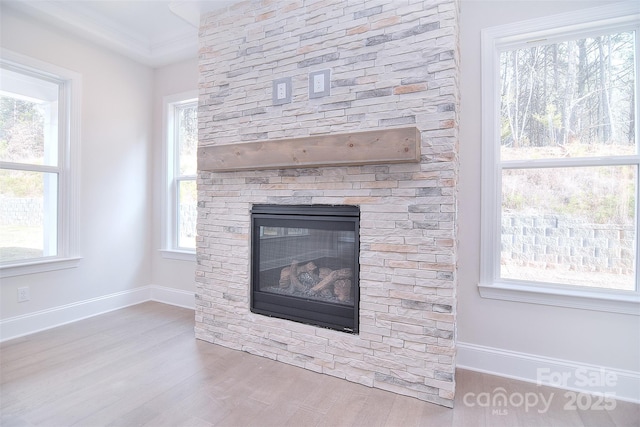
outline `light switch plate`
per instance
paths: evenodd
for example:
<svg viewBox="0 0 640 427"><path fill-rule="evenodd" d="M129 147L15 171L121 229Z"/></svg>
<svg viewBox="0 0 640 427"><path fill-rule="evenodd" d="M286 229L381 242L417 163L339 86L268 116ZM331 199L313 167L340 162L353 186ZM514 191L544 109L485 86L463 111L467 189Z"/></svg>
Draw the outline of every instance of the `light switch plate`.
<svg viewBox="0 0 640 427"><path fill-rule="evenodd" d="M277 79L273 81L273 85L272 96L273 105L280 105L292 102L292 80L290 76L285 78Z"/></svg>
<svg viewBox="0 0 640 427"><path fill-rule="evenodd" d="M330 69L326 69L309 73L309 98L318 98L328 96L330 95Z"/></svg>

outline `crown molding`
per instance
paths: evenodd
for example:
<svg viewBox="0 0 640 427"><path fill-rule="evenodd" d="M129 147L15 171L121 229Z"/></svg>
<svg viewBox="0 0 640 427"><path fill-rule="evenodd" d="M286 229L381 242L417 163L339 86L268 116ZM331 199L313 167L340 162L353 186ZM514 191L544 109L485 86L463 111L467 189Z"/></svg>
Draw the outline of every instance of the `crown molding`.
<svg viewBox="0 0 640 427"><path fill-rule="evenodd" d="M200 3L192 1L178 0L170 2L169 7L170 11L188 23L196 28L200 27L199 26L200 16L202 11L201 9L202 7Z"/></svg>
<svg viewBox="0 0 640 427"><path fill-rule="evenodd" d="M199 22L199 9L196 3L190 6L188 12L189 20L173 10L182 10L186 9L180 5L169 8L173 13L192 25L185 31L171 35L158 42L153 43L130 29L118 24L107 17L99 15L87 8L78 7L78 2L71 3L55 1L4 1L3 6L8 6L90 41L117 52L145 65L152 67L159 67L178 61L197 57L198 43L198 28L192 24L195 19Z"/></svg>

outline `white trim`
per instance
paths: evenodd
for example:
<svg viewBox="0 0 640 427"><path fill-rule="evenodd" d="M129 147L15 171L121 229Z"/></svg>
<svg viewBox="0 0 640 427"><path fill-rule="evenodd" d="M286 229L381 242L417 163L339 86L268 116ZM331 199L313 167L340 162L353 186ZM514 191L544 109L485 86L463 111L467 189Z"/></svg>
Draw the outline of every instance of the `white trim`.
<svg viewBox="0 0 640 427"><path fill-rule="evenodd" d="M4 278L45 272L73 268L77 267L79 265L82 258L78 257L73 257L69 258L59 258L48 260L43 258L36 261L20 264L5 266L0 269L0 278Z"/></svg>
<svg viewBox="0 0 640 427"><path fill-rule="evenodd" d="M591 289L553 284L513 281L499 278L500 270L500 251L501 173L503 169L520 168L609 165L640 165L640 155L601 158L554 159L500 162L496 133L499 129L499 52L507 48L521 47L525 44L548 43L559 37L584 35L586 31L600 31L613 28L633 29L640 33L640 5L633 1L540 18L483 29L481 33L482 115L481 227L480 268L479 290L481 297L523 302L636 315L640 315L640 289L625 292ZM636 270L640 265L640 251L636 250ZM636 271L636 283L640 273Z"/></svg>
<svg viewBox="0 0 640 427"><path fill-rule="evenodd" d="M634 0L592 8L526 20L483 29L481 33L491 39L500 38L504 40L503 45L509 45L525 43L533 37L539 39L557 34L556 28L561 28L573 33L584 34L585 29L592 33L593 23L598 22L597 26L604 27L623 26L640 18L640 5Z"/></svg>
<svg viewBox="0 0 640 427"><path fill-rule="evenodd" d="M32 334L126 307L150 301L154 301L191 309L195 309L195 293L177 289L154 285L148 285L129 290L102 296L61 306L0 320L0 342Z"/></svg>
<svg viewBox="0 0 640 427"><path fill-rule="evenodd" d="M545 159L513 160L500 162L503 169L522 169L545 168L580 167L607 166L625 166L630 165L637 166L640 161L640 156L635 155L633 156L615 156L604 158L599 157L583 158L567 158Z"/></svg>
<svg viewBox="0 0 640 427"><path fill-rule="evenodd" d="M161 200L161 252L165 258L188 260L195 260L195 251L181 250L177 248L177 206L175 194L177 194L174 184L175 166L175 151L174 139L175 135L174 128L175 107L184 104L197 102L199 95L198 89L184 92L163 97L162 142L162 177ZM185 255L190 253L194 256L187 258Z"/></svg>
<svg viewBox="0 0 640 427"><path fill-rule="evenodd" d="M620 291L610 291L598 288L593 290L582 288L572 289L568 286L564 287L545 286L541 284L523 282L521 285L511 282L502 283L495 281L489 284L478 283L480 295L486 298L546 305L566 307L640 316L640 294Z"/></svg>
<svg viewBox="0 0 640 427"><path fill-rule="evenodd" d="M55 171L58 175L58 232L59 238L57 257L35 259L0 266L0 277L7 277L76 267L80 258L80 242L79 233L80 215L79 211L80 201L80 170L82 78L81 74L4 48L0 48L0 61L8 65L13 69L54 79L61 85L59 108L64 119L59 125L58 164ZM40 169L47 171L46 167Z"/></svg>
<svg viewBox="0 0 640 427"><path fill-rule="evenodd" d="M144 302L150 301L150 286L144 286L138 288L98 297L61 306L13 317L0 321L0 342L53 328L108 312Z"/></svg>
<svg viewBox="0 0 640 427"><path fill-rule="evenodd" d="M150 285L151 293L150 300L176 306L195 310L195 292L191 292L157 285Z"/></svg>
<svg viewBox="0 0 640 427"><path fill-rule="evenodd" d="M616 400L640 403L640 372L617 369L552 358L468 343L458 342L457 347L456 368L465 369L542 385L591 394L602 393L613 393ZM614 384L589 387L581 386L581 378L600 378L603 373L615 377ZM552 378L550 373L565 375L566 381L562 383L548 381Z"/></svg>
<svg viewBox="0 0 640 427"><path fill-rule="evenodd" d="M188 251L168 250L162 249L164 250L160 250L163 258L168 259L180 260L184 261L195 262L196 260L196 255L195 251Z"/></svg>
<svg viewBox="0 0 640 427"><path fill-rule="evenodd" d="M49 1L16 1L6 3L11 7L15 8L35 17L42 19L51 24L124 55L140 63L153 67L160 67L175 62L197 57L198 45L198 26L187 26L177 34L168 34L162 39L155 42L124 26L79 4Z"/></svg>

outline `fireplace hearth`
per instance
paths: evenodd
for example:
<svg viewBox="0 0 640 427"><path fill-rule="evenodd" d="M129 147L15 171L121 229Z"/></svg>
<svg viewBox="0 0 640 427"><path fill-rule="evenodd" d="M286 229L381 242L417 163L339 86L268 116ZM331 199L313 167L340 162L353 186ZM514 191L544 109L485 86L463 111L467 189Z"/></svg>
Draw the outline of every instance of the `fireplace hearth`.
<svg viewBox="0 0 640 427"><path fill-rule="evenodd" d="M251 213L252 227L251 311L255 313L333 329L351 333L358 333L359 269L358 259L359 249L359 209L355 206L297 205L254 205Z"/></svg>

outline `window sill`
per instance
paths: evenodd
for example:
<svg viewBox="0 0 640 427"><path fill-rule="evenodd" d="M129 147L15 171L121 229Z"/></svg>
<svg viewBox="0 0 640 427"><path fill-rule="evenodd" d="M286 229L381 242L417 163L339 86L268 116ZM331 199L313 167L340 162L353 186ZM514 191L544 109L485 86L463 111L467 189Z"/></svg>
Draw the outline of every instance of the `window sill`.
<svg viewBox="0 0 640 427"><path fill-rule="evenodd" d="M186 251L172 250L162 249L161 251L162 257L166 259L170 259L186 261L195 262L196 260L196 256L195 252L191 251Z"/></svg>
<svg viewBox="0 0 640 427"><path fill-rule="evenodd" d="M78 257L66 258L46 259L18 264L7 265L0 267L0 278L4 278L25 275L72 268L76 268L79 264L82 258Z"/></svg>
<svg viewBox="0 0 640 427"><path fill-rule="evenodd" d="M478 284L480 295L484 298L495 299L563 307L623 314L640 315L640 294L633 292L592 290L580 289L571 289L563 287L541 287L543 285L498 282L490 284Z"/></svg>

